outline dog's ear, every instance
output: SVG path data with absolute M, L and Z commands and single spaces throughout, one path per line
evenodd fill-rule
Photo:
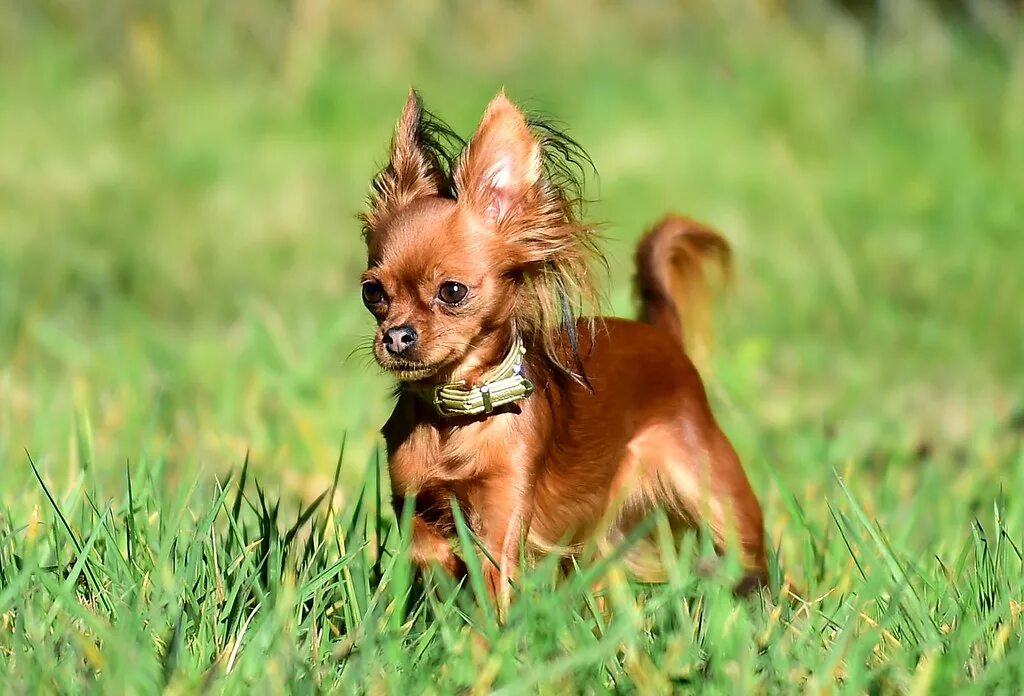
M 459 199 L 464 201 L 491 222 L 497 223 L 525 202 L 542 173 L 541 146 L 532 135 L 524 115 L 502 92 L 489 103 L 478 127 L 456 168 L 453 176 Z
M 438 158 L 442 153 L 437 142 L 439 132 L 443 137 L 451 134 L 445 125 L 433 119 L 424 110 L 420 96 L 414 89 L 410 91 L 392 140 L 389 163 L 375 176 L 369 202 L 369 210 L 363 217 L 367 233 L 377 229 L 395 212 L 418 198 L 439 195 L 446 186 L 446 174 Z

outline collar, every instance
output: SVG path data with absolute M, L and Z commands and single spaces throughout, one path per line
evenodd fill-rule
M 472 416 L 491 413 L 497 408 L 529 397 L 535 390 L 534 384 L 523 375 L 523 361 L 526 351 L 519 334 L 515 333 L 510 349 L 500 364 L 481 379 L 479 383 L 470 386 L 463 380 L 424 387 L 412 387 L 413 391 L 431 403 L 441 417 Z

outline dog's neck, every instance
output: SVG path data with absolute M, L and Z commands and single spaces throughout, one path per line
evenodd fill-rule
M 517 331 L 511 323 L 500 328 L 473 339 L 471 348 L 463 359 L 456 364 L 423 381 L 423 385 L 432 387 L 442 384 L 462 382 L 471 385 L 476 384 L 489 375 L 502 361 L 508 353 Z
M 471 416 L 487 416 L 504 406 L 529 397 L 534 392 L 534 384 L 524 375 L 524 360 L 526 352 L 522 339 L 513 327 L 507 333 L 504 350 L 488 360 L 477 359 L 467 367 L 466 361 L 446 379 L 433 379 L 410 385 L 409 389 L 430 404 L 440 416 L 447 418 Z M 485 352 L 481 344 L 473 352 L 477 354 L 484 353 L 495 355 L 493 348 Z

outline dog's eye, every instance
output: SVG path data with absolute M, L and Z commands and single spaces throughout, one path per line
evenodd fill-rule
M 467 286 L 454 281 L 443 282 L 438 291 L 438 299 L 442 302 L 449 305 L 456 305 L 465 299 L 468 292 Z
M 376 281 L 369 280 L 362 283 L 362 298 L 365 305 L 370 306 L 378 305 L 384 301 L 386 296 L 382 285 Z

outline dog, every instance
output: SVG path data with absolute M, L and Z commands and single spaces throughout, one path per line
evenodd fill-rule
M 383 428 L 395 510 L 413 499 L 410 555 L 419 567 L 438 566 L 456 577 L 466 573 L 466 564 L 453 548 L 456 532 L 451 502 L 454 498 L 494 563 L 483 563 L 487 588 L 493 600 L 508 602 L 510 583 L 519 571 L 521 545 L 532 552 L 577 554 L 592 540 L 619 540 L 655 510 L 664 510 L 674 530 L 708 529 L 719 552 L 736 542 L 745 571 L 742 587 L 764 585 L 767 573 L 762 510 L 737 455 L 712 414 L 700 376 L 684 350 L 684 311 L 699 293 L 705 260 L 728 264 L 729 246 L 717 232 L 688 218 L 668 216 L 643 237 L 635 253 L 639 319 L 577 318 L 581 308 L 596 300 L 601 257 L 594 229 L 582 217 L 582 166 L 590 160 L 575 141 L 549 123 L 529 118 L 501 92 L 489 104 L 468 144 L 426 109 L 413 89 L 397 124 L 387 165 L 374 178 L 367 210 L 362 215 L 368 262 L 361 280 L 362 300 L 379 325 L 372 343 L 375 360 L 397 380 L 397 404 Z

